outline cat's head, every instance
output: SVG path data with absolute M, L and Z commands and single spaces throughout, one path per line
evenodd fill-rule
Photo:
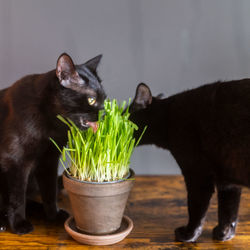
M 138 126 L 138 130 L 137 131 L 136 130 L 134 135 L 136 139 L 138 139 L 146 126 L 147 126 L 145 133 L 140 142 L 140 144 L 145 144 L 152 143 L 151 141 L 150 134 L 151 136 L 155 125 L 154 124 L 153 120 L 155 116 L 155 112 L 157 112 L 156 108 L 156 104 L 159 100 L 163 98 L 163 94 L 160 94 L 155 97 L 152 96 L 150 88 L 145 84 L 144 83 L 140 83 L 137 87 L 134 99 L 133 100 L 129 107 L 130 117 L 129 119 L 133 122 Z
M 100 62 L 102 55 L 100 55 L 90 60 L 83 64 L 79 65 L 75 65 L 72 60 L 70 56 L 64 53 L 57 59 L 56 73 L 60 86 L 57 100 L 60 104 L 60 114 L 70 119 L 81 129 L 87 129 L 91 126 L 95 131 L 97 128 L 96 122 L 98 119 L 98 114 L 100 109 L 103 109 L 103 105 L 106 95 L 104 90 L 101 84 L 101 80 L 97 74 L 97 68 Z

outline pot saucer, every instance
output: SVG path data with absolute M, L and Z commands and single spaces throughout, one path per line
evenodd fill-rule
M 130 233 L 133 228 L 133 223 L 131 219 L 127 216 L 124 215 L 122 219 L 121 226 L 118 230 L 113 233 L 105 235 L 93 235 L 81 232 L 81 231 L 76 228 L 75 221 L 73 217 L 72 216 L 65 221 L 64 225 L 65 229 L 70 236 L 74 239 L 80 243 L 88 245 L 109 245 L 114 244 L 121 241 Z

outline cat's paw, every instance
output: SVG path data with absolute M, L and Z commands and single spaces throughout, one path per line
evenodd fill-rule
M 6 231 L 6 225 L 2 223 L 0 223 L 0 232 L 2 232 Z
M 27 220 L 23 219 L 24 220 L 19 220 L 15 223 L 14 224 L 12 227 L 12 231 L 17 234 L 21 235 L 29 233 L 33 231 L 33 227 L 31 223 Z
M 199 227 L 195 230 L 189 231 L 186 226 L 182 226 L 184 227 L 180 227 L 175 230 L 175 238 L 177 241 L 186 242 L 195 242 L 200 235 L 202 231 L 202 227 L 201 226 Z
M 230 224 L 231 225 L 220 227 L 218 224 L 213 230 L 213 238 L 216 240 L 223 241 L 227 241 L 231 239 L 235 236 L 235 232 L 237 223 L 235 222 L 234 222 Z

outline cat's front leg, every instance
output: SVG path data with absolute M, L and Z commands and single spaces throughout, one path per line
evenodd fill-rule
M 188 205 L 189 221 L 187 225 L 176 229 L 175 232 L 176 240 L 184 242 L 195 242 L 200 235 L 202 231 L 203 224 L 210 199 L 214 191 L 214 184 L 212 178 L 209 176 L 202 176 L 196 177 L 194 174 L 189 176 L 185 176 L 184 175 L 188 194 Z
M 6 202 L 7 214 L 9 225 L 12 231 L 17 234 L 25 234 L 33 231 L 33 227 L 31 223 L 27 220 L 25 215 L 26 201 L 26 191 L 28 179 L 32 164 L 23 164 L 23 166 L 19 166 L 14 163 L 9 161 L 7 165 L 8 170 L 3 173 L 5 179 L 6 189 Z
M 6 231 L 8 222 L 8 219 L 6 211 L 2 210 L 4 211 L 0 211 L 0 232 L 2 232 Z
M 242 188 L 231 185 L 219 185 L 217 186 L 218 192 L 218 217 L 219 223 L 213 230 L 213 238 L 217 240 L 224 241 L 232 239 L 235 235 L 235 232 L 237 224 L 238 211 L 240 202 L 241 193 L 241 189 Z
M 58 169 L 58 165 L 59 153 L 54 149 L 52 144 L 47 151 L 39 161 L 37 164 L 37 168 L 35 173 L 41 194 L 43 204 L 47 218 L 51 221 L 55 220 L 59 222 L 64 222 L 69 215 L 66 211 L 57 208 L 57 193 L 58 177 L 57 173 Z
M 1 174 L 0 177 L 0 193 L 1 191 L 0 198 L 0 232 L 2 232 L 6 231 L 8 223 L 8 221 L 6 209 L 7 202 L 6 195 L 6 184 L 2 178 Z M 1 165 L 0 167 L 1 169 Z

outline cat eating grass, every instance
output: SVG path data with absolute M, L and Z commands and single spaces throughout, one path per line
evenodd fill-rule
M 0 190 L 2 201 L 0 224 L 0 228 L 3 232 L 6 228 L 5 221 L 5 216 L 12 232 L 19 234 L 25 234 L 33 231 L 33 226 L 26 218 L 26 191 L 34 177 L 39 187 L 46 215 L 49 220 L 63 220 L 67 217 L 67 213 L 62 210 L 58 210 L 56 202 L 57 190 L 57 175 L 58 161 L 60 154 L 48 138 L 54 138 L 60 147 L 64 146 L 67 141 L 67 127 L 56 118 L 58 114 L 71 119 L 80 129 L 87 129 L 91 127 L 96 130 L 99 110 L 103 108 L 104 100 L 106 96 L 99 77 L 96 71 L 101 59 L 101 55 L 96 57 L 81 65 L 75 65 L 70 56 L 64 53 L 57 59 L 56 69 L 43 74 L 29 75 L 19 80 L 10 87 L 0 91 L 0 141 L 1 145 L 0 150 Z
M 137 139 L 146 125 L 147 129 L 139 144 L 152 144 L 170 151 L 181 169 L 185 181 L 188 197 L 188 213 L 189 217 L 188 224 L 175 230 L 176 241 L 193 242 L 200 236 L 211 196 L 216 188 L 218 193 L 218 224 L 213 230 L 213 236 L 215 240 L 225 241 L 234 237 L 236 229 L 241 192 L 241 186 L 250 187 L 250 78 L 242 80 L 209 84 L 162 99 L 158 97 L 153 97 L 148 86 L 142 83 L 138 85 L 134 99 L 129 109 L 131 113 L 130 119 L 139 126 L 139 130 L 134 133 Z

